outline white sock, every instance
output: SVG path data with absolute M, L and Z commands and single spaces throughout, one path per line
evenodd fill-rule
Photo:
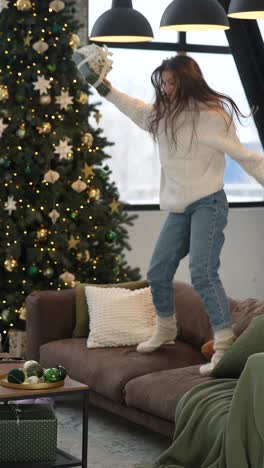
M 221 359 L 225 353 L 231 346 L 233 344 L 234 338 L 233 332 L 231 328 L 227 328 L 216 331 L 214 335 L 214 348 L 215 352 L 212 357 L 211 362 L 207 364 L 201 366 L 199 370 L 201 375 L 206 376 L 210 375 L 210 374 L 214 368 Z
M 137 347 L 137 351 L 143 353 L 147 353 L 152 352 L 158 348 L 162 345 L 169 342 L 174 341 L 177 335 L 177 327 L 176 318 L 174 314 L 173 315 L 165 317 L 156 316 L 156 324 L 154 333 L 149 340 L 141 343 Z

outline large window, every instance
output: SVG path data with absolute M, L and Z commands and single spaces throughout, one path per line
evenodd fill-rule
M 159 178 L 160 168 L 157 148 L 148 134 L 139 128 L 123 115 L 110 103 L 103 99 L 101 109 L 102 117 L 99 124 L 103 129 L 107 138 L 116 144 L 108 149 L 108 153 L 112 156 L 108 163 L 112 170 L 112 177 L 118 186 L 121 198 L 124 202 L 134 205 L 157 205 L 159 200 Z M 150 75 L 163 59 L 174 55 L 175 51 L 163 49 L 173 49 L 168 45 L 178 42 L 178 34 L 174 32 L 163 32 L 158 29 L 158 23 L 165 8 L 170 2 L 169 0 L 158 2 L 157 8 L 148 8 L 150 2 L 153 6 L 152 0 L 133 0 L 133 6 L 145 15 L 152 25 L 156 40 L 166 42 L 159 42 L 159 50 L 147 49 L 117 48 L 112 48 L 114 64 L 113 70 L 109 73 L 108 77 L 115 86 L 122 91 L 148 102 L 153 100 L 153 91 L 150 81 Z M 248 103 L 232 56 L 229 51 L 226 37 L 224 31 L 211 33 L 188 33 L 185 38 L 189 48 L 188 52 L 199 64 L 208 83 L 215 89 L 232 97 L 244 114 L 250 114 Z M 226 155 L 225 189 L 230 202 L 256 202 L 264 200 L 264 189 L 241 168 L 239 164 Z M 263 151 L 252 115 L 245 121 L 243 127 L 237 122 L 238 134 L 243 144 L 250 149 L 262 153 Z M 90 0 L 89 25 L 93 24 L 97 17 L 111 6 L 111 0 L 102 0 L 98 2 Z M 202 52 L 197 52 L 197 44 L 201 46 Z M 98 101 L 98 95 L 95 91 L 93 99 Z M 211 46 L 215 46 L 213 52 Z

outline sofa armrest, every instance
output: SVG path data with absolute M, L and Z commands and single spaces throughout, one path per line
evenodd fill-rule
M 27 348 L 26 355 L 28 359 L 39 360 L 39 350 L 41 345 L 50 341 L 68 338 L 72 337 L 72 332 L 75 325 L 75 289 L 67 289 L 69 290 L 51 291 L 33 291 L 26 299 L 26 326 Z

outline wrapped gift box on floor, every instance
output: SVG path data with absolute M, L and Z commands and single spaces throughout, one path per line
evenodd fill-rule
M 54 462 L 56 458 L 57 438 L 57 421 L 53 411 L 49 405 L 45 404 L 17 404 L 11 403 L 9 404 L 0 404 L 0 462 Z
M 9 338 L 9 352 L 13 355 L 19 357 L 25 357 L 26 355 L 26 332 L 21 330 L 11 329 L 8 334 Z

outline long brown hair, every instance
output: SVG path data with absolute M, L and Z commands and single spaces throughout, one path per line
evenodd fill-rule
M 149 128 L 155 140 L 157 140 L 158 129 L 161 119 L 165 118 L 165 129 L 166 135 L 170 134 L 171 140 L 175 145 L 177 144 L 175 131 L 176 125 L 176 121 L 182 111 L 188 108 L 192 108 L 196 116 L 199 115 L 199 109 L 201 104 L 207 106 L 225 110 L 231 117 L 227 123 L 227 127 L 231 123 L 234 113 L 241 123 L 241 118 L 245 118 L 232 98 L 224 94 L 219 93 L 214 90 L 208 85 L 203 76 L 201 69 L 195 60 L 186 55 L 177 55 L 173 57 L 165 60 L 154 70 L 151 76 L 151 81 L 155 91 L 155 101 L 152 114 L 149 123 Z M 176 84 L 175 95 L 172 101 L 168 99 L 163 89 L 162 80 L 162 74 L 165 70 L 172 72 Z M 194 120 L 194 128 L 195 126 L 195 118 Z

